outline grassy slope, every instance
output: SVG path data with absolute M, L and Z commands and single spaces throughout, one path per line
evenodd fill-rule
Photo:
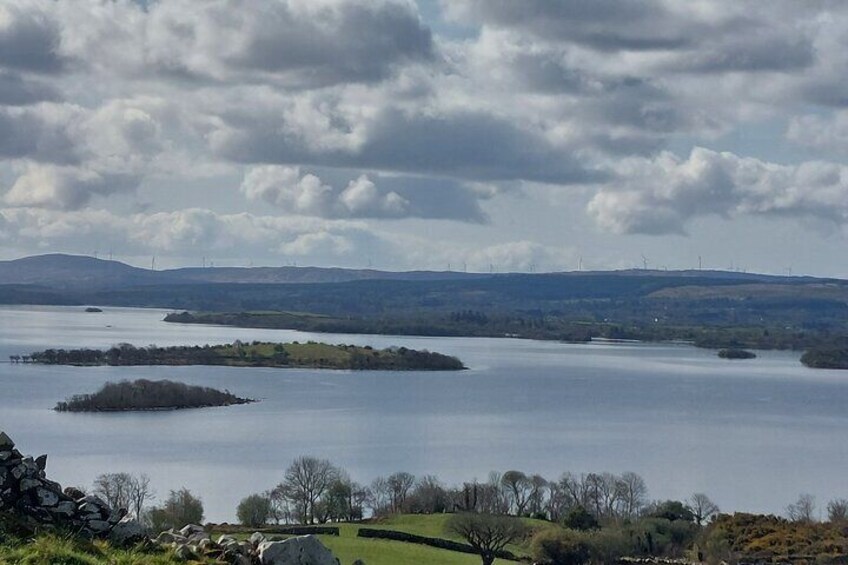
M 45 535 L 25 544 L 0 544 L 0 565 L 42 565 L 46 564 L 63 565 L 175 565 L 185 563 L 175 558 L 170 552 L 152 552 L 133 550 L 121 550 L 113 548 L 103 542 L 90 542 L 54 536 Z

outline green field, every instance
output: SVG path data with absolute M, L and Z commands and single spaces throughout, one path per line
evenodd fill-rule
M 406 542 L 357 537 L 358 529 L 362 527 L 400 531 L 422 536 L 463 541 L 445 532 L 445 525 L 450 515 L 399 515 L 373 523 L 355 524 L 332 524 L 340 529 L 340 536 L 324 535 L 318 536 L 322 543 L 330 549 L 343 565 L 349 565 L 359 558 L 369 565 L 416 565 L 420 564 L 473 565 L 480 563 L 480 558 L 474 555 Z M 46 563 L 68 565 L 174 565 L 180 562 L 167 550 L 155 552 L 116 549 L 103 542 L 90 542 L 52 535 L 45 535 L 26 542 L 0 543 L 0 565 L 40 565 Z M 506 549 L 520 556 L 528 555 L 527 545 L 513 545 Z M 548 522 L 526 519 L 527 524 L 534 529 L 553 527 Z M 498 559 L 497 565 L 505 565 L 512 562 Z M 268 535 L 272 539 L 282 539 L 287 536 Z M 245 529 L 238 537 L 243 538 L 248 536 Z M 212 528 L 213 538 L 219 534 Z M 194 562 L 204 564 L 213 562 Z

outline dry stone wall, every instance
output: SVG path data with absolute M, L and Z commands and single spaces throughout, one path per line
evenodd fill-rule
M 52 526 L 66 528 L 86 537 L 107 538 L 119 544 L 124 544 L 144 538 L 146 534 L 144 527 L 135 520 L 128 517 L 126 509 L 114 509 L 97 496 L 87 495 L 74 488 L 63 489 L 59 483 L 49 480 L 46 475 L 47 455 L 42 455 L 36 458 L 25 456 L 17 450 L 13 441 L 5 432 L 0 431 L 0 512 L 9 513 L 29 526 L 35 528 Z

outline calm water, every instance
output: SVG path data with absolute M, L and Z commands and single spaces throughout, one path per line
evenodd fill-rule
M 579 345 L 500 339 L 357 336 L 165 324 L 164 311 L 108 308 L 101 314 L 85 314 L 81 308 L 0 307 L 0 359 L 49 347 L 104 347 L 121 342 L 146 345 L 225 343 L 235 340 L 305 340 L 425 348 L 459 356 L 472 370 L 456 373 L 407 373 L 191 367 L 71 368 L 0 364 L 0 428 L 8 432 L 26 454 L 49 453 L 48 473 L 64 484 L 89 485 L 99 472 L 147 472 L 160 495 L 184 485 L 203 497 L 208 520 L 233 520 L 236 503 L 244 496 L 273 487 L 292 458 L 306 454 L 329 458 L 362 482 L 399 470 L 437 474 L 449 484 L 476 477 L 484 481 L 490 470 L 516 468 L 555 478 L 565 471 L 638 471 L 646 480 L 653 498 L 684 498 L 696 491 L 707 492 L 722 508 L 779 513 L 803 491 L 816 495 L 822 507 L 830 497 L 848 497 L 848 411 L 848 371 L 814 371 L 803 367 L 794 353 L 764 352 L 755 361 L 720 361 L 712 352 L 676 345 Z M 263 401 L 252 405 L 178 412 L 98 415 L 54 413 L 51 406 L 73 393 L 92 392 L 106 381 L 141 378 L 168 378 L 227 389 Z

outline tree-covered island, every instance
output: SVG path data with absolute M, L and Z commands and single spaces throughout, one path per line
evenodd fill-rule
M 142 379 L 134 381 L 124 381 L 116 383 L 107 383 L 94 394 L 75 395 L 62 402 L 57 403 L 54 409 L 60 412 L 114 412 L 160 410 L 171 410 L 197 408 L 230 406 L 256 402 L 251 399 L 241 398 L 227 391 L 222 391 L 208 387 L 197 386 L 166 380 L 153 381 Z
M 806 366 L 812 368 L 835 369 L 848 369 L 848 342 L 842 346 L 825 346 L 812 348 L 805 352 L 801 358 L 801 362 Z
M 130 344 L 120 344 L 106 350 L 88 349 L 50 349 L 33 353 L 29 357 L 30 362 L 39 364 L 85 366 L 128 366 L 161 365 L 176 366 L 199 365 L 250 367 L 308 368 L 360 370 L 461 370 L 466 368 L 458 358 L 424 350 L 416 350 L 400 347 L 376 349 L 369 346 L 337 345 L 313 342 L 272 343 L 255 341 L 249 344 L 237 341 L 231 344 L 195 346 L 137 347 Z

